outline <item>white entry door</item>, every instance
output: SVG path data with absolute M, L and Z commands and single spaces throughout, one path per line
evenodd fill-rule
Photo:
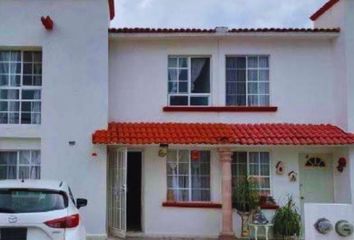
M 334 199 L 333 171 L 333 168 L 330 154 L 300 154 L 300 173 L 299 178 L 301 199 L 302 205 L 305 203 L 333 203 Z
M 116 237 L 125 238 L 126 234 L 126 187 L 127 165 L 127 148 L 120 148 L 118 149 L 112 149 L 109 154 L 109 162 L 108 166 L 109 170 L 109 204 L 108 208 L 109 222 L 109 232 L 111 236 Z

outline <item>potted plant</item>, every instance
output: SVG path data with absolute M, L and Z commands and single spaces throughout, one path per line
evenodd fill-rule
M 247 177 L 244 178 L 234 183 L 233 202 L 233 206 L 237 211 L 241 218 L 242 222 L 242 231 L 241 236 L 246 238 L 249 234 L 248 222 L 254 211 L 258 208 L 260 201 L 260 195 L 257 189 L 257 184 L 253 181 Z
M 292 197 L 289 197 L 286 205 L 278 209 L 275 214 L 273 218 L 273 225 L 274 223 L 273 230 L 275 235 L 283 239 L 298 239 L 301 229 L 301 217 L 299 213 L 297 212 L 294 201 L 293 201 Z

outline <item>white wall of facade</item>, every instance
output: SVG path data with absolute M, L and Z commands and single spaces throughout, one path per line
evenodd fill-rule
M 339 98 L 335 96 L 334 89 L 338 87 L 333 66 L 334 61 L 332 49 L 333 45 L 331 39 L 295 39 L 263 37 L 253 38 L 237 37 L 230 39 L 213 40 L 209 39 L 174 39 L 124 40 L 111 37 L 110 44 L 109 117 L 110 121 L 171 121 L 194 122 L 217 122 L 248 123 L 263 122 L 322 123 L 329 123 L 342 125 L 344 102 L 346 98 Z M 279 108 L 277 112 L 270 113 L 167 113 L 162 111 L 163 107 L 167 105 L 167 61 L 169 55 L 204 55 L 211 56 L 211 106 L 225 106 L 225 55 L 266 54 L 270 55 L 270 85 L 271 105 Z
M 338 115 L 344 115 L 347 117 L 337 120 L 344 123 L 346 129 L 352 132 L 354 131 L 354 67 L 353 69 L 354 63 L 354 17 L 353 13 L 354 9 L 354 0 L 342 0 L 337 3 L 329 10 L 317 19 L 314 23 L 314 27 L 341 27 L 341 32 L 340 36 L 335 42 L 333 50 L 333 54 L 335 61 L 333 66 L 338 86 L 334 90 L 336 98 L 340 98 L 345 99 L 344 104 L 345 108 L 337 109 L 343 113 Z
M 65 180 L 71 186 L 76 197 L 84 197 L 89 199 L 88 207 L 81 210 L 88 233 L 105 234 L 106 208 L 106 154 L 105 147 L 93 148 L 91 141 L 91 134 L 97 129 L 106 127 L 108 120 L 108 32 L 108 5 L 106 0 L 45 0 L 1 0 L 0 5 L 0 48 L 11 49 L 42 49 L 43 55 L 42 117 L 42 124 L 38 126 L 18 125 L 0 125 L 0 150 L 27 149 L 37 148 L 41 150 L 42 170 L 42 178 L 47 179 L 54 179 Z M 53 19 L 55 28 L 51 31 L 45 30 L 40 20 L 41 16 L 49 15 Z M 76 141 L 76 146 L 69 146 L 68 141 Z M 92 152 L 99 153 L 95 159 L 90 156 Z

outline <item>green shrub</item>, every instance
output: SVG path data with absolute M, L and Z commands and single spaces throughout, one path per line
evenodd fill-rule
M 301 217 L 298 213 L 295 207 L 292 197 L 289 197 L 287 204 L 277 210 L 273 218 L 273 225 L 274 223 L 273 230 L 275 235 L 278 236 L 285 238 L 285 237 L 294 236 L 298 236 L 300 235 L 301 227 Z
M 258 190 L 257 189 L 257 184 L 255 183 L 251 180 L 246 177 L 242 180 L 234 183 L 235 187 L 232 189 L 234 189 L 233 194 L 233 207 L 237 209 L 240 212 L 251 212 L 251 211 L 256 209 L 259 205 L 260 199 L 260 195 Z

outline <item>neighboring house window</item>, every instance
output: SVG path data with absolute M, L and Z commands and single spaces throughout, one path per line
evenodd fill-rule
M 233 157 L 232 163 L 232 167 L 233 185 L 235 186 L 237 182 L 241 181 L 246 177 L 256 182 L 258 186 L 258 190 L 260 191 L 262 195 L 270 195 L 271 191 L 270 180 L 270 173 L 271 175 L 270 166 L 270 156 L 269 152 L 234 152 Z
M 180 106 L 195 106 L 206 105 L 206 106 L 210 104 L 210 58 L 206 57 L 186 57 L 174 56 L 168 58 L 168 97 L 169 105 Z
M 235 56 L 226 58 L 226 105 L 243 106 L 270 106 L 269 83 L 269 56 Z
M 9 51 L 0 50 L 0 124 L 41 124 L 41 97 L 42 75 L 42 53 L 39 51 Z
M 168 189 L 167 198 L 172 201 L 210 201 L 210 151 L 199 151 L 197 160 L 194 155 L 192 159 L 192 152 L 188 150 L 169 150 L 167 157 L 167 185 Z
M 39 150 L 22 150 L 18 151 L 0 151 L 0 179 L 40 179 L 40 174 L 41 166 L 40 168 L 41 163 L 40 152 Z

